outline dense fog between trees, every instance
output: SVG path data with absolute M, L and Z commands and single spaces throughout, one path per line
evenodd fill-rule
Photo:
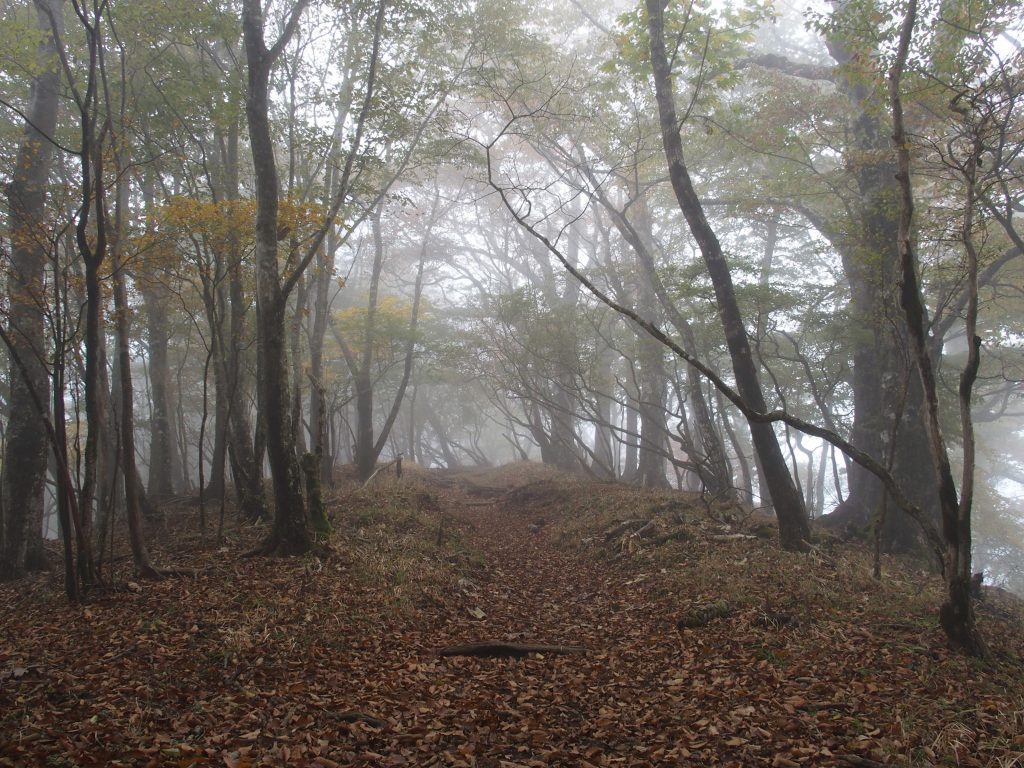
M 532 460 L 598 479 L 688 491 L 715 503 L 776 512 L 784 545 L 799 549 L 821 525 L 945 572 L 954 613 L 964 578 L 983 570 L 986 581 L 1024 592 L 1024 454 L 1022 360 L 1021 8 L 1013 2 L 770 4 L 549 2 L 156 2 L 4 2 L 0 61 L 3 303 L 3 516 L 0 573 L 9 579 L 40 565 L 45 537 L 63 533 L 70 595 L 96 579 L 112 520 L 129 519 L 136 565 L 147 572 L 146 531 L 166 501 L 196 498 L 212 531 L 222 498 L 269 526 L 265 552 L 299 553 L 330 527 L 309 489 L 350 465 L 362 480 L 396 458 L 433 469 Z

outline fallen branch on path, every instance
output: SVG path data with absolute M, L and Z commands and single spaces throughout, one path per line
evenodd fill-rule
M 707 536 L 707 539 L 711 541 L 721 542 L 747 540 L 756 540 L 758 537 L 754 535 L 741 533 L 730 533 L 728 534 L 714 534 Z
M 496 658 L 522 658 L 531 653 L 548 654 L 567 654 L 586 653 L 588 649 L 581 646 L 553 645 L 543 644 L 524 644 L 499 641 L 485 641 L 459 646 L 452 646 L 438 650 L 438 655 L 442 657 L 462 656 Z
M 853 766 L 857 766 L 861 768 L 885 768 L 885 764 L 871 759 L 852 754 L 850 755 L 839 755 L 836 757 Z
M 673 540 L 680 540 L 685 541 L 691 539 L 692 537 L 688 530 L 684 527 L 680 527 L 649 540 L 649 545 L 654 546 L 659 546 Z
M 628 534 L 649 524 L 650 521 L 637 519 L 631 519 L 616 524 L 604 532 L 605 541 L 610 542 L 621 537 L 624 534 Z
M 387 726 L 387 722 L 381 719 L 365 713 L 356 711 L 348 711 L 337 713 L 328 711 L 327 714 L 330 718 L 344 722 L 363 722 L 375 728 L 383 728 Z
M 365 489 L 369 484 L 377 475 L 393 466 L 396 466 L 396 476 L 401 478 L 401 462 L 402 458 L 400 454 L 397 458 L 377 468 L 367 479 L 360 488 L 360 490 Z

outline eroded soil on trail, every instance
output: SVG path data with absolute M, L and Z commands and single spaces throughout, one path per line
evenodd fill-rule
M 1003 607 L 982 614 L 982 624 L 1001 650 L 996 662 L 983 667 L 951 654 L 934 624 L 934 580 L 893 564 L 882 585 L 865 576 L 863 556 L 837 548 L 802 556 L 782 553 L 773 540 L 733 533 L 675 495 L 583 482 L 529 468 L 406 477 L 372 496 L 353 490 L 337 499 L 336 537 L 329 552 L 302 561 L 241 559 L 229 548 L 206 548 L 197 556 L 205 570 L 197 579 L 135 584 L 81 606 L 65 606 L 53 579 L 3 587 L 0 651 L 0 765 L 254 765 L 649 766 L 1007 765 L 1024 754 L 1024 710 L 1020 694 L 1020 622 Z M 609 522 L 647 515 L 686 526 L 687 535 L 655 547 L 603 541 Z M 585 654 L 533 654 L 523 659 L 438 656 L 439 649 L 479 641 L 585 646 Z M 679 626 L 685 611 L 712 604 L 729 608 L 692 627 Z M 246 532 L 239 530 L 234 545 L 241 552 Z

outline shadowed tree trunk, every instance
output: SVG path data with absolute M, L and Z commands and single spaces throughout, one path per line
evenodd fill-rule
M 257 276 L 257 336 L 259 367 L 259 406 L 266 428 L 266 444 L 271 470 L 275 501 L 273 529 L 260 551 L 288 555 L 302 554 L 310 549 L 311 539 L 301 487 L 301 473 L 296 454 L 290 413 L 289 374 L 287 359 L 286 314 L 287 295 L 282 289 L 278 261 L 278 178 L 269 119 L 269 78 L 274 65 L 293 34 L 309 0 L 298 0 L 291 10 L 284 31 L 270 49 L 264 41 L 264 21 L 261 0 L 245 0 L 243 8 L 243 31 L 248 73 L 246 108 L 256 189 L 256 240 L 254 258 Z
M 0 581 L 19 577 L 27 566 L 41 566 L 37 558 L 27 562 L 29 552 L 38 550 L 43 532 L 29 525 L 42 515 L 44 482 L 47 468 L 46 439 L 32 393 L 44 404 L 49 400 L 44 319 L 45 295 L 44 276 L 51 245 L 45 217 L 46 194 L 54 147 L 49 140 L 56 129 L 60 75 L 51 19 L 58 35 L 62 32 L 63 6 L 62 0 L 36 0 L 37 23 L 44 36 L 37 53 L 41 69 L 32 82 L 31 103 L 13 174 L 6 191 L 11 231 L 11 269 L 8 279 L 8 336 L 25 369 L 20 372 L 12 361 L 10 372 L 10 406 L 3 466 L 3 517 L 0 521 Z
M 151 563 L 142 528 L 143 491 L 137 469 L 135 448 L 134 401 L 130 347 L 130 323 L 125 270 L 122 257 L 128 204 L 128 181 L 124 171 L 125 164 L 119 150 L 115 151 L 116 189 L 116 205 L 115 222 L 112 232 L 111 253 L 119 381 L 117 382 L 120 407 L 119 412 L 120 462 L 124 487 L 126 516 L 129 530 L 129 538 L 134 564 L 139 575 L 145 578 L 161 578 L 160 574 Z
M 170 496 L 176 492 L 181 469 L 173 418 L 173 405 L 171 397 L 171 379 L 168 351 L 170 332 L 167 308 L 171 298 L 170 292 L 158 274 L 141 286 L 146 316 L 147 342 L 152 408 L 150 415 L 150 467 L 147 490 L 150 497 L 157 499 Z M 154 207 L 153 177 L 147 172 L 144 182 L 143 196 L 147 213 Z
M 736 296 L 729 267 L 717 237 L 705 217 L 702 205 L 693 187 L 684 158 L 674 97 L 671 70 L 665 46 L 663 8 L 661 0 L 645 0 L 648 16 L 651 60 L 663 142 L 671 181 L 679 206 L 699 247 L 714 288 L 720 317 L 731 359 L 737 388 L 744 401 L 757 412 L 767 412 L 767 407 L 758 378 Z M 751 422 L 750 427 L 754 445 L 764 471 L 765 482 L 778 518 L 781 544 L 788 549 L 803 549 L 810 538 L 810 529 L 803 501 L 794 483 L 771 423 Z
M 889 73 L 889 91 L 900 193 L 897 246 L 901 279 L 900 298 L 925 404 L 924 423 L 932 466 L 938 479 L 938 492 L 945 554 L 943 563 L 947 594 L 940 610 L 940 622 L 949 640 L 965 652 L 980 656 L 987 654 L 987 648 L 977 629 L 971 595 L 971 518 L 974 482 L 974 436 L 971 409 L 971 394 L 978 374 L 982 339 L 977 335 L 978 301 L 978 256 L 973 239 L 973 217 L 976 200 L 976 171 L 985 148 L 976 136 L 966 165 L 962 170 L 967 189 L 962 235 L 966 253 L 969 298 L 965 319 L 965 329 L 969 345 L 968 357 L 960 376 L 958 398 L 964 444 L 964 465 L 959 493 L 953 475 L 940 421 L 938 385 L 929 351 L 926 307 L 921 291 L 913 239 L 914 202 L 911 175 L 910 141 L 904 128 L 901 81 L 916 21 L 917 0 L 910 0 L 901 28 L 896 58 Z

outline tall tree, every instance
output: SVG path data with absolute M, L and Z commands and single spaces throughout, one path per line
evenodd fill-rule
M 37 557 L 28 563 L 28 553 L 39 550 L 42 535 L 43 489 L 47 466 L 47 434 L 40 427 L 37 402 L 47 403 L 49 396 L 44 319 L 47 298 L 45 294 L 45 273 L 52 244 L 46 217 L 46 199 L 59 107 L 60 68 L 55 40 L 63 31 L 63 0 L 35 0 L 36 18 L 41 35 L 38 58 L 24 130 L 12 178 L 6 189 L 11 231 L 11 268 L 7 288 L 9 337 L 13 345 L 12 354 L 20 359 L 23 368 L 12 362 L 10 374 L 10 403 L 3 468 L 3 518 L 0 522 L 0 580 L 17 578 L 27 566 L 41 566 Z
M 701 202 L 694 188 L 684 157 L 673 88 L 673 77 L 665 42 L 664 5 L 663 0 L 646 0 L 651 60 L 663 142 L 672 186 L 680 208 L 697 243 L 711 279 L 739 393 L 753 410 L 764 413 L 767 408 L 734 289 L 731 272 L 718 238 L 708 222 Z M 779 521 L 780 539 L 784 547 L 794 549 L 804 548 L 810 537 L 810 528 L 802 497 L 794 483 L 771 423 L 753 422 L 750 426 L 753 442 L 763 470 L 765 483 Z
M 274 145 L 269 118 L 269 92 L 270 76 L 276 62 L 295 33 L 309 0 L 298 0 L 289 13 L 283 30 L 277 40 L 268 48 L 264 35 L 265 23 L 261 0 L 244 0 L 242 16 L 242 27 L 248 72 L 246 109 L 257 201 L 255 246 L 259 408 L 264 421 L 275 503 L 273 530 L 261 549 L 266 553 L 300 554 L 310 550 L 311 539 L 302 492 L 300 471 L 292 426 L 286 327 L 287 292 L 283 289 L 278 262 L 278 225 L 279 187 Z

